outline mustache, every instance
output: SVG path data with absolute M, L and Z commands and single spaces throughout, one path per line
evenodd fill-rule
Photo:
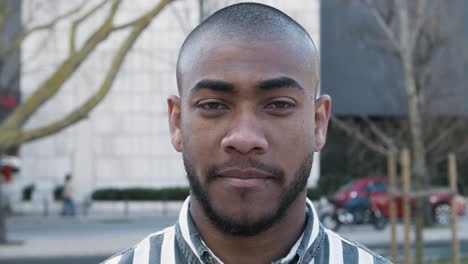
M 241 169 L 255 169 L 266 172 L 268 174 L 270 174 L 275 178 L 280 180 L 284 178 L 285 173 L 282 169 L 274 165 L 265 163 L 260 161 L 248 158 L 244 158 L 240 159 L 238 158 L 236 159 L 231 159 L 220 164 L 214 165 L 208 167 L 206 175 L 207 175 L 208 180 L 218 177 L 220 171 L 224 170 L 224 169 L 233 167 Z

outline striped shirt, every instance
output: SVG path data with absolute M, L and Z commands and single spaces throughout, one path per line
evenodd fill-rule
M 180 212 L 178 221 L 175 225 L 158 232 L 151 234 L 135 246 L 115 255 L 102 263 L 104 264 L 145 264 L 149 263 L 153 264 L 220 264 L 222 263 L 211 251 L 203 241 L 194 224 L 189 213 L 189 198 L 187 198 L 182 207 Z M 291 249 L 287 256 L 272 263 L 275 264 L 343 264 L 372 264 L 391 263 L 391 262 L 376 254 L 365 247 L 359 244 L 346 239 L 337 234 L 332 231 L 325 228 L 317 221 L 318 217 L 316 212 L 310 200 L 307 199 L 306 203 L 307 209 L 307 221 L 306 226 L 301 236 Z

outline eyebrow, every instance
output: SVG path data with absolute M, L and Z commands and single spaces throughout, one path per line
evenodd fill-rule
M 288 87 L 296 88 L 303 92 L 304 92 L 303 86 L 297 81 L 289 77 L 284 76 L 260 81 L 255 87 L 262 90 L 270 90 Z M 235 91 L 234 84 L 220 80 L 204 79 L 199 81 L 190 89 L 190 93 L 192 93 L 204 89 L 220 92 L 231 93 Z
M 288 87 L 293 87 L 298 89 L 302 91 L 303 93 L 304 89 L 301 84 L 297 81 L 289 77 L 283 76 L 279 77 L 265 80 L 259 82 L 257 86 L 260 89 L 265 90 L 269 90 Z
M 224 92 L 233 92 L 234 90 L 234 85 L 228 82 L 223 81 L 219 80 L 204 79 L 199 81 L 190 89 L 190 93 L 203 89 L 207 89 L 215 91 Z

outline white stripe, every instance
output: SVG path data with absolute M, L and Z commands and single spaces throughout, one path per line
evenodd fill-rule
M 119 255 L 112 258 L 113 259 L 108 260 L 102 264 L 119 264 L 117 263 L 121 260 L 122 256 L 123 255 Z
M 140 263 L 144 264 L 145 263 L 149 263 L 149 255 L 150 245 L 150 241 L 149 237 L 147 237 L 137 245 L 134 250 L 133 263 Z
M 350 240 L 349 240 L 346 238 L 335 233 L 335 235 L 337 235 L 342 241 L 347 243 L 357 248 L 359 247 L 361 246 L 359 246 L 354 242 Z M 330 233 L 331 232 L 335 232 L 333 231 L 328 229 Z
M 198 256 L 198 253 L 190 237 L 190 234 L 188 228 L 188 215 L 189 207 L 190 195 L 185 201 L 182 206 L 179 217 L 179 224 L 183 238 L 200 261 L 201 261 L 200 256 Z
M 168 227 L 164 229 L 150 234 L 146 237 L 149 238 L 159 235 L 160 235 L 166 232 L 170 227 Z M 175 226 L 170 226 L 173 227 Z
M 357 248 L 358 249 L 359 259 L 358 263 L 361 264 L 372 264 L 374 263 L 374 259 L 373 255 L 366 250 L 360 247 L 362 246 L 358 245 L 352 241 L 351 241 L 344 237 L 339 237 L 343 240 L 342 241 L 346 242 L 351 245 Z M 365 260 L 361 260 L 361 255 L 362 253 L 362 258 Z M 360 252 L 361 251 L 363 252 Z
M 360 248 L 358 248 L 358 252 L 359 264 L 373 264 L 373 256 L 366 251 Z
M 306 197 L 306 202 L 311 209 L 312 210 L 313 218 L 314 223 L 313 224 L 312 228 L 311 235 L 308 242 L 307 249 L 311 247 L 312 243 L 314 242 L 318 235 L 319 231 L 319 221 L 320 221 L 313 205 L 311 201 L 307 198 Z
M 169 264 L 175 264 L 175 244 L 174 246 L 175 240 L 175 227 L 171 227 L 167 229 L 167 232 L 165 232 L 161 248 L 161 256 L 160 263 Z
M 294 258 L 297 252 L 297 250 L 299 246 L 300 245 L 304 235 L 304 233 L 303 232 L 300 238 L 299 238 L 290 250 L 287 256 L 280 260 L 280 263 L 287 263 Z
M 343 255 L 342 242 L 340 238 L 333 232 L 329 231 L 330 232 L 327 232 L 329 240 L 329 263 L 332 264 L 343 264 Z

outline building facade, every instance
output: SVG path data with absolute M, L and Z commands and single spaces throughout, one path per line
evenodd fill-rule
M 168 95 L 177 93 L 175 74 L 175 67 L 178 51 L 185 37 L 200 22 L 200 14 L 206 14 L 236 1 L 204 1 L 202 6 L 198 0 L 184 0 L 173 2 L 160 13 L 140 37 L 128 55 L 107 97 L 91 113 L 87 119 L 72 126 L 57 134 L 23 145 L 20 150 L 22 168 L 16 184 L 18 192 L 26 185 L 34 184 L 39 192 L 51 193 L 51 189 L 62 183 L 67 172 L 73 174 L 76 199 L 82 199 L 96 189 L 108 187 L 148 187 L 187 186 L 181 155 L 172 149 L 168 128 L 166 99 Z M 77 71 L 56 96 L 28 121 L 27 128 L 33 128 L 58 119 L 73 109 L 97 90 L 116 49 L 126 32 L 122 32 L 110 36 Z M 30 38 L 22 46 L 23 72 L 21 82 L 22 97 L 26 98 L 57 66 L 68 53 L 70 21 L 65 21 L 58 24 L 53 31 Z M 267 0 L 261 2 L 278 8 L 294 18 L 306 28 L 318 46 L 320 42 L 320 0 L 299 0 L 285 1 Z M 34 10 L 34 16 L 41 22 L 65 12 L 82 1 L 36 0 L 29 3 L 42 4 L 41 9 L 29 9 L 26 3 L 23 7 L 23 23 L 27 22 L 28 14 Z M 124 23 L 148 10 L 156 1 L 123 1 L 116 19 L 116 24 Z M 81 26 L 78 32 L 78 44 L 82 42 L 102 20 L 108 10 L 103 10 Z M 316 165 L 311 181 L 312 185 L 318 178 L 318 169 Z M 88 1 L 87 6 L 91 7 L 99 1 Z M 200 12 L 201 7 L 207 9 Z

